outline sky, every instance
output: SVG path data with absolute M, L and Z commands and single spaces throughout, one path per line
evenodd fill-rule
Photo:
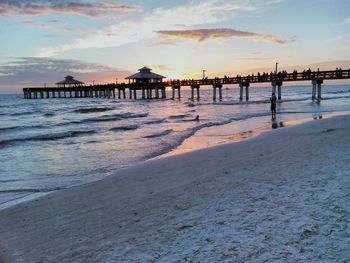
M 201 78 L 204 70 L 207 77 L 233 76 L 274 70 L 276 61 L 281 70 L 300 70 L 311 67 L 326 71 L 337 67 L 350 68 L 350 0 L 194 0 L 190 1 L 142 0 L 90 0 L 86 1 L 74 0 L 0 0 L 0 92 L 20 91 L 22 87 L 39 86 L 52 86 L 67 75 L 71 75 L 87 84 L 123 82 L 125 77 L 137 72 L 140 67 L 147 66 L 157 73 L 165 76 L 169 79 L 184 79 Z

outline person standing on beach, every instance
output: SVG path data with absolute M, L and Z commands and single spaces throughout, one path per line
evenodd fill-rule
M 276 117 L 276 104 L 277 98 L 275 94 L 276 93 L 272 93 L 272 95 L 270 99 L 271 105 L 271 109 L 272 119 L 275 119 Z

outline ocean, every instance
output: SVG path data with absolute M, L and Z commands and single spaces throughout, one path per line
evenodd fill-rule
M 69 99 L 48 99 L 24 100 L 22 94 L 0 95 L 0 209 L 37 196 L 102 179 L 116 171 L 156 157 L 209 147 L 223 143 L 249 138 L 259 132 L 279 127 L 283 127 L 302 121 L 317 119 L 336 114 L 344 114 L 350 112 L 350 85 L 334 85 L 325 83 L 322 88 L 322 101 L 311 101 L 311 85 L 287 86 L 282 87 L 282 99 L 277 105 L 277 117 L 275 121 L 271 120 L 269 98 L 271 94 L 271 87 L 250 87 L 250 101 L 239 101 L 239 90 L 236 85 L 223 88 L 223 101 L 212 102 L 212 87 L 201 87 L 201 100 L 190 101 L 190 90 L 182 89 L 182 100 L 165 99 L 161 100 L 141 100 L 93 98 Z M 167 93 L 167 98 L 172 98 L 170 89 Z M 199 114 L 199 121 L 192 120 Z

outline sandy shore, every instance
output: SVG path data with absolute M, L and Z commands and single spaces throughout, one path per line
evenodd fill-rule
M 317 120 L 299 126 L 274 130 L 245 141 L 151 161 L 120 172 L 101 181 L 61 191 L 0 211 L 0 262 L 189 262 L 349 262 L 350 256 L 350 116 L 342 116 L 329 119 Z

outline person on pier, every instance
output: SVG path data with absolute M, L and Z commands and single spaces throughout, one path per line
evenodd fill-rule
M 271 113 L 273 121 L 275 118 L 276 120 L 276 104 L 277 98 L 275 94 L 276 93 L 272 93 L 272 95 L 270 99 L 271 105 Z

